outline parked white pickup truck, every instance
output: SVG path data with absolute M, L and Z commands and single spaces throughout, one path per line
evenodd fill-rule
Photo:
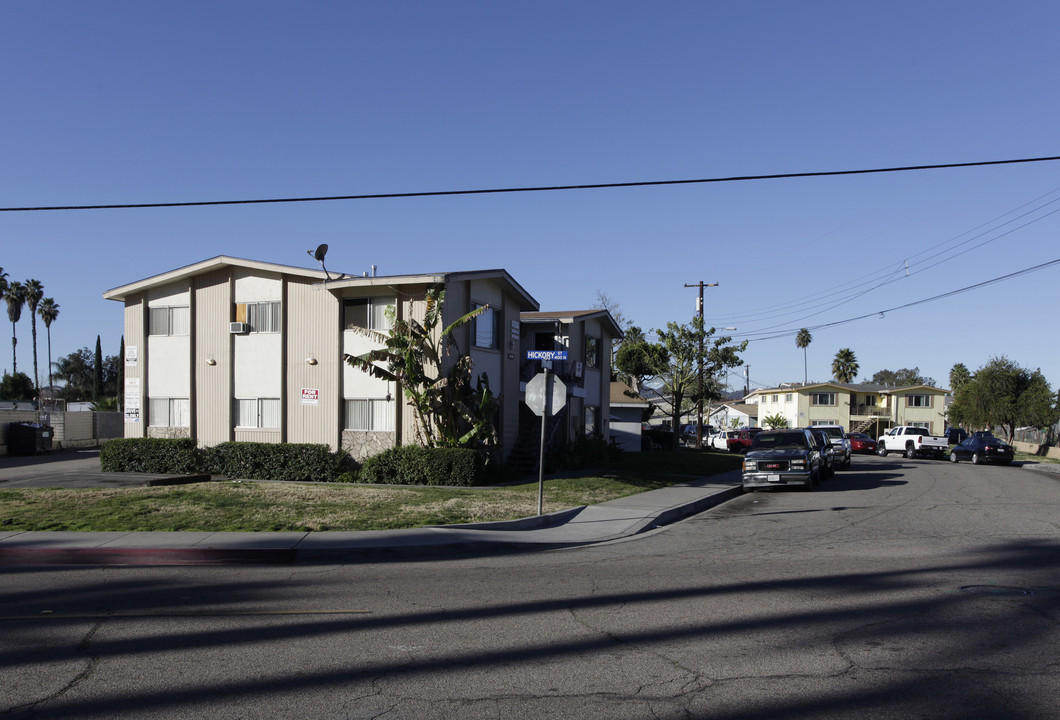
M 945 437 L 930 436 L 924 428 L 912 426 L 898 426 L 891 429 L 877 439 L 877 454 L 882 457 L 887 456 L 888 452 L 903 452 L 907 458 L 914 458 L 922 454 L 930 454 L 937 458 L 944 458 L 950 445 Z

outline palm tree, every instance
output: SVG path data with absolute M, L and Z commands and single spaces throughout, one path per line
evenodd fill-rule
M 950 390 L 955 393 L 961 386 L 972 379 L 972 375 L 966 366 L 962 363 L 956 363 L 952 368 L 949 374 Z
M 25 282 L 26 298 L 26 304 L 30 311 L 33 349 L 34 379 L 34 387 L 39 401 L 40 397 L 39 376 L 37 345 L 37 327 L 36 323 L 37 317 L 37 308 L 43 297 L 43 286 L 37 279 L 30 279 Z
M 807 364 L 806 355 L 806 349 L 812 340 L 812 336 L 807 328 L 803 328 L 798 333 L 796 337 L 796 346 L 804 350 L 804 384 L 808 384 Z
M 17 343 L 16 325 L 21 316 L 22 309 L 26 300 L 26 289 L 24 285 L 17 281 L 8 283 L 4 297 L 7 304 L 7 310 L 8 316 L 12 323 L 13 333 L 12 341 L 13 355 L 13 360 L 12 375 L 17 374 L 17 355 L 16 351 Z
M 855 378 L 859 368 L 854 352 L 850 348 L 845 348 L 838 351 L 833 361 L 832 368 L 833 377 L 840 383 L 850 383 Z
M 52 356 L 50 334 L 50 327 L 53 321 L 58 318 L 60 306 L 51 298 L 43 298 L 38 308 L 37 312 L 46 326 L 48 339 L 48 357 L 49 379 L 49 391 L 53 390 Z

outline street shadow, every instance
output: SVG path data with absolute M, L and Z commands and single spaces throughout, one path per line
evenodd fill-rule
M 683 717 L 731 718 L 892 717 L 913 708 L 919 717 L 1031 718 L 1042 699 L 997 690 L 986 671 L 951 671 L 996 647 L 1040 646 L 1056 633 L 1055 619 L 1060 613 L 1060 587 L 1035 587 L 1019 598 L 1008 598 L 1002 618 L 1018 615 L 1022 621 L 970 624 L 964 611 L 984 600 L 956 587 L 941 590 L 932 585 L 941 571 L 974 581 L 1026 571 L 1060 574 L 1060 542 L 1047 540 L 1002 542 L 965 555 L 968 560 L 930 565 L 910 561 L 905 568 L 880 572 L 821 573 L 795 578 L 784 576 L 718 585 L 706 579 L 675 589 L 640 588 L 632 577 L 628 591 L 541 600 L 480 603 L 457 609 L 414 609 L 378 615 L 356 614 L 270 616 L 269 623 L 227 622 L 208 628 L 190 620 L 173 625 L 172 619 L 220 617 L 252 600 L 260 606 L 297 605 L 302 591 L 296 582 L 283 587 L 264 581 L 195 581 L 194 575 L 123 580 L 120 572 L 68 569 L 68 582 L 59 590 L 3 592 L 5 616 L 0 622 L 0 636 L 39 634 L 40 642 L 0 643 L 0 672 L 91 659 L 96 665 L 112 659 L 143 657 L 146 662 L 195 650 L 244 646 L 282 658 L 292 643 L 349 643 L 359 633 L 427 632 L 436 625 L 464 624 L 482 633 L 492 618 L 546 618 L 548 614 L 620 609 L 627 614 L 641 609 L 648 616 L 662 607 L 684 609 L 673 623 L 624 633 L 578 632 L 564 638 L 541 639 L 532 631 L 515 646 L 477 635 L 488 647 L 476 650 L 459 645 L 440 646 L 421 657 L 362 657 L 348 667 L 312 673 L 294 663 L 286 672 L 164 691 L 99 681 L 90 693 L 57 693 L 21 708 L 0 707 L 0 714 L 12 718 L 68 718 L 196 715 L 217 699 L 238 703 L 241 698 L 293 698 L 342 687 L 350 698 L 378 693 L 380 681 L 400 684 L 459 677 L 499 667 L 535 674 L 537 668 L 564 659 L 697 643 L 719 647 L 728 640 L 780 630 L 816 628 L 853 667 L 877 646 L 900 646 L 910 670 L 865 682 L 825 683 L 815 678 L 801 694 L 783 696 L 757 692 L 740 707 L 712 705 L 707 688 L 702 703 L 693 703 Z M 773 612 L 752 617 L 736 612 L 696 613 L 697 608 L 725 608 L 750 595 L 836 598 L 832 604 L 773 603 Z M 126 623 L 120 633 L 91 635 L 80 643 L 47 642 L 62 626 L 83 627 L 86 621 L 107 624 Z M 329 591 L 339 598 L 349 590 L 337 580 Z M 927 634 L 936 640 L 930 644 L 916 640 Z

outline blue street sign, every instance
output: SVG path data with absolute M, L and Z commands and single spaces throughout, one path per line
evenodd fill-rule
M 554 350 L 552 351 L 527 351 L 527 360 L 567 360 L 567 350 Z

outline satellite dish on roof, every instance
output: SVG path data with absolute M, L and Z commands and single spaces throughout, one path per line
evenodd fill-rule
M 328 281 L 332 279 L 325 266 L 324 260 L 328 250 L 328 244 L 321 244 L 314 250 L 307 250 L 307 254 L 311 255 L 321 266 L 325 273 Z M 340 275 L 338 279 L 340 279 L 344 276 Z

